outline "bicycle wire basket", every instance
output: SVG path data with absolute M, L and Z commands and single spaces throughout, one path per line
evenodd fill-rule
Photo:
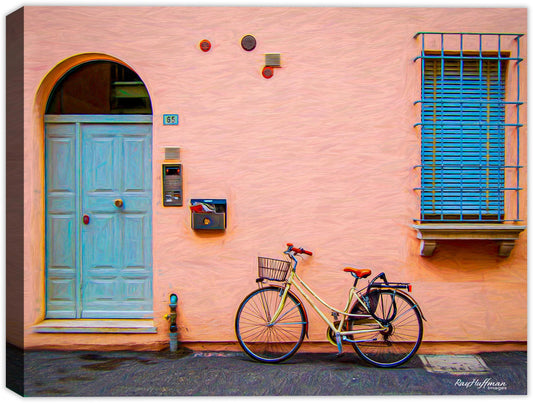
M 259 278 L 264 279 L 275 281 L 284 281 L 290 269 L 290 262 L 288 261 L 270 258 L 262 257 L 258 257 L 258 272 Z

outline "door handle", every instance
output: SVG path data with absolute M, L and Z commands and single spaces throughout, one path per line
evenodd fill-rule
M 115 199 L 114 201 L 114 205 L 118 208 L 124 207 L 123 206 L 123 200 L 121 199 Z
M 90 219 L 89 215 L 85 214 L 84 216 L 83 214 L 83 223 L 86 225 L 88 225 L 90 221 Z

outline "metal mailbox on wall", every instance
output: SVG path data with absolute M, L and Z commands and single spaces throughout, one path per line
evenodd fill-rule
M 191 205 L 191 227 L 195 230 L 224 230 L 227 225 L 226 217 L 227 209 L 227 204 L 226 199 L 191 199 L 190 203 Z

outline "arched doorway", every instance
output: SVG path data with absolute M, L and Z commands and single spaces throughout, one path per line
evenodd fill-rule
M 152 164 L 152 109 L 147 89 L 137 74 L 127 67 L 114 61 L 95 60 L 72 67 L 55 85 L 49 97 L 44 118 L 45 144 L 45 192 L 46 318 L 141 318 L 152 317 Z

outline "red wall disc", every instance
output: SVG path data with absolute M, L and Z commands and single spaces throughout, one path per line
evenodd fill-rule
M 265 66 L 262 71 L 262 73 L 263 77 L 268 79 L 272 77 L 274 73 L 273 67 Z
M 200 47 L 202 51 L 206 52 L 210 50 L 211 46 L 211 44 L 209 40 L 205 39 L 200 42 Z

